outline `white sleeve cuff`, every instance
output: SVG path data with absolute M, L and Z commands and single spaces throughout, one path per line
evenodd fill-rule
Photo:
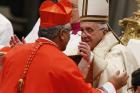
M 103 93 L 116 93 L 116 91 L 112 83 L 108 82 L 106 83 L 99 89 L 103 90 Z

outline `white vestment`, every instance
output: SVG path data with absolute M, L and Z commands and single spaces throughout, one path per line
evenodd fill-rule
M 94 62 L 93 69 L 93 76 L 94 80 L 98 79 L 99 76 L 99 81 L 97 82 L 97 86 L 94 87 L 99 87 L 109 80 L 109 79 L 115 72 L 119 70 L 120 72 L 127 71 L 127 72 L 129 76 L 128 84 L 117 92 L 118 93 L 128 93 L 127 88 L 131 87 L 131 76 L 132 72 L 136 70 L 136 69 L 140 67 L 140 41 L 138 40 L 130 40 L 127 46 L 121 45 L 123 44 L 118 44 L 118 42 L 111 32 L 107 33 L 99 44 L 94 48 L 93 53 L 94 54 L 93 61 Z M 81 71 L 84 76 L 84 78 L 87 74 L 88 68 L 87 64 L 84 60 L 80 62 L 79 67 Z M 93 83 L 95 83 L 94 81 Z
M 94 73 L 99 73 L 100 75 L 100 71 L 102 71 L 100 77 L 98 84 L 98 88 L 100 86 L 109 80 L 109 79 L 115 72 L 119 70 L 120 72 L 127 71 L 128 75 L 130 76 L 128 82 L 128 84 L 117 92 L 120 93 L 128 93 L 127 88 L 131 87 L 131 76 L 132 72 L 136 70 L 139 67 L 138 63 L 140 63 L 140 60 L 136 60 L 136 56 L 133 54 L 132 49 L 131 45 L 125 46 L 121 44 L 112 45 L 116 43 L 116 41 L 108 37 L 112 37 L 108 35 L 104 36 L 109 38 L 105 38 L 100 42 L 101 43 L 99 44 L 103 46 L 98 46 L 94 49 L 94 55 L 98 55 L 99 56 L 94 56 L 94 62 L 97 66 L 93 68 L 93 76 L 97 75 Z M 133 50 L 137 50 L 137 53 L 137 54 L 140 53 L 140 52 L 138 52 L 139 51 L 140 47 L 140 43 L 139 45 L 139 50 L 138 48 L 133 49 Z M 102 44 L 103 43 L 105 44 Z M 108 44 L 109 43 L 111 44 Z
M 4 47 L 5 46 L 9 46 L 9 41 L 10 43 L 11 36 L 13 36 L 13 28 L 11 22 L 5 17 L 1 14 L 0 15 L 0 48 Z

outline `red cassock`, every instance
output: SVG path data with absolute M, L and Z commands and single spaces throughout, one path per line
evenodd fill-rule
M 35 56 L 34 57 L 26 77 L 24 84 L 23 91 L 22 93 L 102 93 L 97 89 L 92 88 L 90 84 L 86 83 L 85 82 L 78 68 L 74 62 L 64 54 L 55 46 L 51 44 L 43 44 L 38 50 Z M 26 64 L 27 59 L 29 56 L 31 52 L 32 47 L 34 47 L 36 43 L 31 43 L 33 44 L 29 44 L 21 45 L 17 46 L 10 50 L 6 56 L 4 62 L 4 67 L 1 74 L 0 83 L 0 93 L 17 93 L 18 80 L 19 80 Z M 50 41 L 43 39 L 38 39 L 39 42 L 50 42 Z
M 10 51 L 11 49 L 11 47 L 2 47 L 4 48 L 0 49 L 0 52 L 6 53 Z

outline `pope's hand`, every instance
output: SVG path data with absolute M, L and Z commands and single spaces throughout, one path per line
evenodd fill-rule
M 85 60 L 87 60 L 88 63 L 90 60 L 90 51 L 91 53 L 90 46 L 85 42 L 80 42 L 78 47 L 80 52 L 80 56 L 81 54 Z
M 111 82 L 114 86 L 116 90 L 120 89 L 121 88 L 125 85 L 127 84 L 128 77 L 129 77 L 127 73 L 127 72 L 120 73 L 120 71 L 118 71 L 110 78 L 109 82 Z

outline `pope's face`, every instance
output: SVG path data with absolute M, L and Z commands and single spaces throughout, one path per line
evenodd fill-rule
M 104 35 L 103 31 L 100 30 L 99 26 L 100 25 L 94 22 L 81 22 L 81 30 L 82 32 L 81 37 L 82 41 L 88 43 L 88 44 L 90 47 L 92 51 L 98 44 L 101 40 Z

